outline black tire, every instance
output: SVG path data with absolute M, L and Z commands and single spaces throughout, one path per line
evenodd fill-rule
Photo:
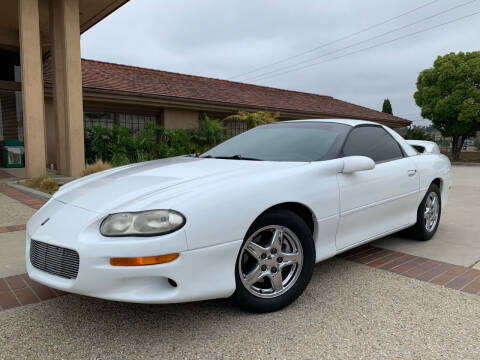
M 277 311 L 290 304 L 301 295 L 311 279 L 315 263 L 315 247 L 311 231 L 304 221 L 297 214 L 285 209 L 275 209 L 259 217 L 251 226 L 247 233 L 237 258 L 235 269 L 236 289 L 232 299 L 242 308 L 248 311 L 260 313 Z M 284 239 L 293 233 L 297 242 L 301 243 L 301 249 L 297 249 L 297 254 L 302 253 L 302 265 L 297 267 L 297 273 L 291 277 L 291 283 L 283 289 L 283 283 L 281 286 L 283 293 L 270 295 L 275 297 L 263 298 L 261 294 L 256 295 L 252 293 L 251 286 L 248 290 L 244 281 L 246 275 L 240 275 L 240 272 L 244 270 L 242 265 L 245 258 L 251 256 L 249 251 L 246 250 L 246 243 L 254 233 L 271 230 L 262 230 L 276 225 L 285 235 Z M 280 241 L 282 248 L 278 254 L 269 251 L 268 256 L 265 252 L 261 255 L 267 257 L 265 261 L 278 261 L 282 259 L 281 255 L 284 251 L 285 243 L 289 239 Z M 274 264 L 271 269 L 267 268 L 267 272 L 273 276 L 280 274 L 280 279 L 282 284 L 284 272 L 293 271 L 287 265 L 282 271 L 280 266 L 277 274 L 272 274 Z M 265 279 L 259 280 L 271 285 L 271 291 L 275 291 L 273 280 L 266 276 Z M 256 268 L 261 267 L 260 259 L 252 257 Z M 273 256 L 278 256 L 274 260 Z M 244 255 L 244 251 L 248 253 Z
M 418 208 L 417 213 L 417 221 L 415 225 L 406 231 L 406 235 L 416 240 L 423 241 L 427 241 L 431 239 L 435 234 L 438 228 L 440 222 L 441 214 L 441 195 L 439 187 L 433 182 L 428 189 L 423 199 Z M 431 193 L 436 193 L 438 200 L 438 217 L 435 226 L 430 230 L 428 230 L 425 224 L 425 219 L 424 215 L 426 210 L 426 205 L 428 198 Z

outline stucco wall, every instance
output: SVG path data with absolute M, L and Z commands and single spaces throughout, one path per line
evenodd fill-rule
M 199 124 L 199 112 L 197 111 L 177 109 L 165 109 L 163 115 L 163 126 L 167 128 L 178 129 L 190 129 L 197 128 Z

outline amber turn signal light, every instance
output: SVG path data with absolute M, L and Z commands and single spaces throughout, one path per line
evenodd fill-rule
M 110 265 L 115 266 L 140 266 L 160 264 L 167 263 L 172 261 L 179 257 L 179 253 L 174 253 L 170 254 L 156 256 L 142 257 L 113 258 L 110 258 Z

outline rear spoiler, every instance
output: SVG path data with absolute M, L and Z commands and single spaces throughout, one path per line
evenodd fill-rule
M 440 154 L 440 150 L 438 146 L 435 142 L 430 141 L 414 140 L 406 140 L 407 143 L 412 146 L 418 150 L 422 153 L 425 153 Z M 417 148 L 421 148 L 420 150 Z

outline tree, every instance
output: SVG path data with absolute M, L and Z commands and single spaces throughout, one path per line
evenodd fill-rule
M 419 75 L 417 82 L 417 90 L 414 95 L 415 101 L 422 110 L 422 117 L 431 120 L 434 126 L 440 131 L 443 136 L 452 138 L 452 159 L 458 160 L 464 143 L 467 138 L 474 136 L 480 128 L 480 52 L 465 53 L 461 52 L 457 54 L 453 53 L 438 57 L 431 68 L 423 70 Z
M 248 129 L 251 129 L 257 126 L 274 122 L 278 121 L 279 113 L 273 113 L 261 111 L 255 112 L 239 111 L 238 114 L 227 116 L 224 121 L 234 120 L 238 120 L 246 123 Z
M 479 151 L 480 149 L 480 132 L 478 132 L 474 140 L 474 146 L 476 146 Z
M 384 100 L 383 105 L 382 112 L 385 113 L 392 115 L 393 115 L 393 112 L 391 103 L 389 99 L 388 98 Z

